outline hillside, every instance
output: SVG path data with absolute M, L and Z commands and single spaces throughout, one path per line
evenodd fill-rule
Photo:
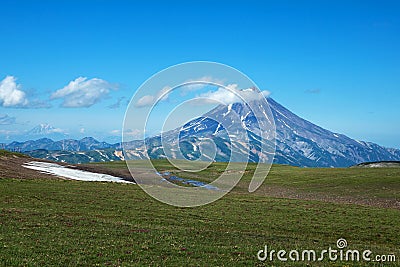
M 346 238 L 349 249 L 372 250 L 374 255 L 399 255 L 400 207 L 398 202 L 400 169 L 396 168 L 357 169 L 353 168 L 337 169 L 300 168 L 281 165 L 274 165 L 268 178 L 263 186 L 253 194 L 246 192 L 254 164 L 250 164 L 249 169 L 244 178 L 233 191 L 218 201 L 203 207 L 186 209 L 169 206 L 155 200 L 136 185 L 49 179 L 43 173 L 32 179 L 17 179 L 0 177 L 0 244 L 0 266 L 77 266 L 150 266 L 154 265 L 177 266 L 271 266 L 314 266 L 314 262 L 282 262 L 276 259 L 262 263 L 257 258 L 257 252 L 265 246 L 272 250 L 311 249 L 318 251 L 331 247 L 335 249 L 338 238 Z M 369 263 L 363 261 L 333 262 L 326 258 L 321 262 L 315 262 L 315 266 L 364 266 Z M 225 163 L 215 163 L 196 178 L 213 179 L 224 169 Z M 123 162 L 90 164 L 93 168 L 120 170 L 127 168 Z M 165 160 L 154 161 L 157 169 L 175 171 Z M 385 262 L 385 266 L 397 266 L 399 262 Z

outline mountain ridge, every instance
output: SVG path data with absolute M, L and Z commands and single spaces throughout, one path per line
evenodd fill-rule
M 400 150 L 395 148 L 388 148 L 369 142 L 354 140 L 345 135 L 329 131 L 298 116 L 271 98 L 267 98 L 275 122 L 276 132 L 276 153 L 274 159 L 274 163 L 305 167 L 349 167 L 364 162 L 392 160 L 400 160 Z M 255 123 L 254 117 L 242 103 L 235 103 L 227 106 L 220 106 L 174 130 L 165 133 L 166 137 L 178 134 L 182 154 L 188 159 L 196 159 L 200 157 L 199 150 L 202 137 L 211 138 L 217 145 L 216 161 L 228 161 L 231 147 L 243 150 L 243 145 L 239 142 L 227 143 L 222 133 L 225 128 L 215 120 L 206 118 L 210 117 L 221 118 L 233 110 L 240 117 L 249 137 L 251 150 L 249 159 L 252 163 L 258 161 L 260 156 L 268 157 L 268 155 L 260 155 L 261 146 L 260 129 Z M 89 137 L 79 140 L 68 139 L 57 141 L 46 139 L 32 140 L 24 142 L 14 142 L 3 146 L 7 149 L 25 152 L 31 151 L 27 154 L 45 156 L 43 149 L 47 151 L 47 157 L 56 160 L 60 151 L 68 151 L 72 158 L 72 152 L 79 153 L 93 150 L 102 151 L 107 151 L 106 157 L 95 157 L 95 161 L 115 160 L 123 159 L 121 151 L 122 143 L 111 144 L 104 142 L 100 142 L 93 138 Z M 124 143 L 128 156 L 133 159 L 154 158 L 165 158 L 166 156 L 162 148 L 160 136 L 155 136 L 140 140 Z M 68 161 L 68 157 L 64 156 L 62 161 Z M 176 151 L 172 151 L 172 156 L 176 155 Z M 41 153 L 35 153 L 39 148 Z M 144 146 L 144 141 L 149 149 Z M 93 160 L 88 157 L 89 162 Z
M 87 151 L 91 150 L 100 149 L 112 148 L 118 144 L 111 144 L 104 142 L 99 141 L 92 137 L 85 137 L 81 139 L 77 140 L 73 139 L 64 139 L 57 141 L 53 141 L 52 139 L 44 137 L 39 139 L 33 140 L 23 141 L 25 142 L 14 141 L 8 144 L 2 144 L 2 147 L 8 150 L 24 152 L 41 149 L 52 150 L 75 151 L 75 152 L 82 151 Z

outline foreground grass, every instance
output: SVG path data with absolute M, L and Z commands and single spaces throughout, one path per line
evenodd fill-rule
M 322 196 L 343 197 L 350 197 L 360 199 L 369 199 L 377 201 L 382 200 L 400 201 L 400 168 L 301 168 L 284 165 L 273 165 L 263 185 L 255 194 L 266 195 L 270 194 L 269 188 L 274 187 L 279 189 L 292 190 L 296 193 L 304 194 L 305 193 L 318 194 Z M 154 160 L 153 163 L 158 170 L 165 171 L 169 171 L 181 177 L 194 179 L 205 182 L 211 182 L 225 170 L 227 163 L 214 163 L 207 169 L 198 173 L 183 172 L 175 169 L 167 160 Z M 242 179 L 234 191 L 245 193 L 247 192 L 249 183 L 257 165 L 250 163 L 247 168 Z M 126 168 L 126 162 L 110 162 L 98 164 L 105 167 L 117 169 Z
M 273 198 L 258 194 L 247 194 L 238 189 L 216 202 L 199 208 L 176 208 L 157 202 L 147 195 L 137 185 L 38 179 L 34 180 L 0 179 L 0 266 L 95 266 L 255 266 L 259 265 L 276 266 L 303 266 L 307 263 L 258 262 L 255 254 L 266 245 L 271 249 L 313 249 L 318 251 L 336 247 L 337 238 L 346 238 L 350 249 L 372 250 L 374 254 L 394 254 L 400 258 L 400 237 L 399 210 L 313 201 Z M 308 263 L 312 266 L 366 266 L 365 262 L 325 262 Z M 298 186 L 320 190 L 325 187 L 310 178 L 310 184 L 294 183 Z M 282 185 L 285 181 L 277 179 L 269 181 Z M 158 167 L 168 169 L 164 162 L 158 162 Z M 112 168 L 118 168 L 117 163 L 103 165 Z M 397 266 L 387 262 L 384 266 Z M 307 179 L 300 175 L 298 180 Z M 209 175 L 214 172 L 210 168 Z

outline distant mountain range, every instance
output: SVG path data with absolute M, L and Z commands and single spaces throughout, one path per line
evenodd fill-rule
M 400 161 L 400 149 L 386 148 L 373 143 L 354 140 L 342 134 L 331 132 L 299 117 L 272 99 L 267 98 L 276 124 L 276 151 L 274 163 L 305 167 L 347 167 L 364 162 L 383 161 Z M 241 149 L 240 142 L 227 143 L 223 136 L 224 127 L 215 120 L 208 119 L 208 117 L 220 117 L 231 112 L 237 113 L 246 129 L 248 134 L 251 148 L 250 161 L 256 162 L 260 156 L 269 156 L 260 154 L 259 129 L 255 122 L 254 117 L 245 105 L 238 103 L 225 106 L 219 106 L 207 113 L 206 116 L 197 118 L 180 127 L 165 134 L 166 138 L 170 135 L 176 135 L 179 131 L 181 153 L 187 158 L 192 159 L 199 157 L 199 145 L 203 137 L 212 138 L 217 147 L 216 161 L 225 161 L 229 160 L 231 146 Z M 20 151 L 36 157 L 74 163 L 116 160 L 123 159 L 120 143 L 112 144 L 97 141 L 93 138 L 88 137 L 80 140 L 73 140 L 69 139 L 58 141 L 53 141 L 47 138 L 23 142 L 13 142 L 9 144 L 3 144 L 4 149 Z M 129 158 L 142 159 L 147 157 L 154 158 L 164 158 L 165 154 L 162 149 L 160 136 L 146 138 L 147 150 L 145 148 L 142 141 L 133 141 L 126 144 L 129 149 Z
M 91 137 L 86 137 L 79 140 L 69 139 L 65 139 L 58 141 L 54 141 L 48 138 L 44 138 L 22 142 L 14 142 L 7 144 L 0 144 L 0 147 L 12 151 L 16 151 L 24 153 L 36 158 L 46 159 L 55 161 L 73 163 L 82 163 L 121 160 L 123 159 L 122 153 L 121 149 L 116 149 L 121 147 L 121 144 L 110 144 L 105 142 L 101 142 Z
M 119 161 L 124 159 L 122 151 L 111 148 L 107 149 L 96 150 L 82 151 L 52 151 L 41 149 L 26 152 L 24 153 L 36 158 L 68 163 L 75 164 L 94 162 L 98 162 Z
M 104 142 L 100 142 L 95 139 L 91 137 L 86 137 L 79 140 L 69 139 L 65 139 L 58 141 L 54 141 L 49 138 L 41 138 L 36 140 L 32 140 L 21 142 L 15 141 L 6 145 L 3 145 L 5 149 L 17 151 L 21 152 L 34 151 L 32 150 L 42 149 L 56 151 L 60 151 L 60 150 L 73 152 L 95 150 L 99 149 L 103 149 L 115 147 L 119 145 L 114 145 Z

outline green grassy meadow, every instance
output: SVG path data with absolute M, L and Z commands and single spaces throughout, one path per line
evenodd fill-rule
M 400 200 L 400 168 L 364 169 L 305 169 L 279 165 L 274 165 L 263 186 L 253 194 L 247 193 L 247 187 L 255 166 L 251 164 L 237 187 L 223 198 L 211 204 L 195 208 L 179 208 L 160 203 L 143 192 L 138 185 L 47 179 L 30 179 L 24 180 L 7 177 L 0 178 L 0 266 L 306 266 L 400 266 L 400 209 L 392 205 Z M 374 254 L 395 254 L 397 263 L 335 262 L 327 260 L 320 262 L 280 262 L 279 260 L 260 262 L 255 254 L 265 246 L 277 250 L 308 249 L 321 250 L 335 247 L 338 238 L 346 238 L 349 249 L 372 250 Z M 158 169 L 172 171 L 181 176 L 210 182 L 224 169 L 225 163 L 215 163 L 202 173 L 194 175 L 177 171 L 164 161 L 154 161 Z M 114 169 L 125 168 L 125 162 L 101 163 L 102 167 Z M 289 197 L 277 196 L 282 191 Z M 383 202 L 382 206 L 373 204 Z

